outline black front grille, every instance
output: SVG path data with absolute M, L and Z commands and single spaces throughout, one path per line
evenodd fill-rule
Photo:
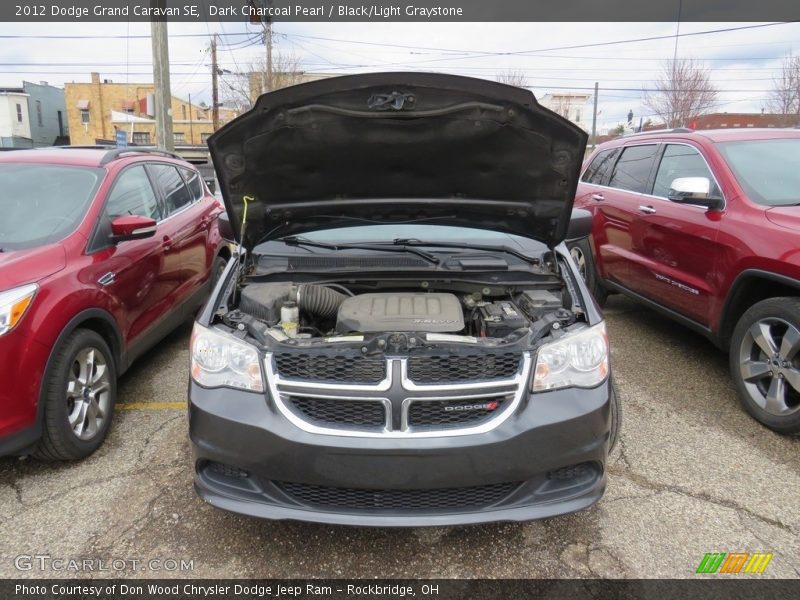
M 339 356 L 332 356 L 320 354 L 294 353 L 281 353 L 275 356 L 276 369 L 281 377 L 285 379 L 308 380 L 322 382 L 337 382 L 353 384 L 377 384 L 385 378 L 386 372 L 386 363 L 383 357 Z
M 312 507 L 327 509 L 343 509 L 381 511 L 413 511 L 467 509 L 477 509 L 491 506 L 505 500 L 521 483 L 503 483 L 471 487 L 435 489 L 362 489 L 329 487 L 296 483 L 274 482 L 280 489 L 299 503 Z
M 318 425 L 337 426 L 344 426 L 350 428 L 381 428 L 385 426 L 386 420 L 385 406 L 379 401 L 318 398 L 295 396 L 288 396 L 288 404 L 309 421 Z
M 474 426 L 493 418 L 502 410 L 505 399 L 501 398 L 485 398 L 474 400 L 452 400 L 416 401 L 411 403 L 408 414 L 408 424 L 415 429 L 427 428 L 443 428 L 461 426 Z
M 211 461 L 212 462 L 207 463 L 206 468 L 224 477 L 231 479 L 245 479 L 249 477 L 249 473 L 236 467 Z
M 411 380 L 417 383 L 429 384 L 446 383 L 511 378 L 517 373 L 522 355 L 515 353 L 499 353 L 489 354 L 483 353 L 472 355 L 441 355 L 427 356 L 423 355 L 413 356 L 408 359 L 408 374 Z

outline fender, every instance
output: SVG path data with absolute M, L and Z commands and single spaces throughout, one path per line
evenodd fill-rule
M 800 280 L 791 277 L 760 269 L 744 269 L 736 278 L 732 284 L 723 304 L 720 314 L 718 331 L 721 338 L 724 334 L 723 327 L 726 322 L 733 303 L 736 299 L 741 289 L 749 279 L 765 279 L 779 283 L 795 289 L 800 293 Z
M 124 348 L 120 331 L 116 322 L 111 314 L 99 308 L 91 308 L 82 311 L 75 315 L 64 327 L 54 342 L 44 370 L 46 378 L 50 372 L 57 348 L 62 344 L 64 340 L 82 324 L 89 320 L 100 320 L 105 323 L 112 334 L 112 339 L 108 341 L 112 351 L 118 376 L 128 369 L 127 354 Z M 44 385 L 40 387 L 38 409 L 41 413 L 43 403 Z

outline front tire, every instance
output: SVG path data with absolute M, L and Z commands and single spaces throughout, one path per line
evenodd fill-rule
M 792 297 L 767 299 L 754 305 L 743 314 L 733 332 L 730 351 L 730 368 L 740 401 L 747 412 L 766 427 L 783 434 L 800 433 L 800 299 Z
M 608 292 L 600 283 L 591 249 L 591 245 L 588 238 L 585 238 L 568 243 L 570 253 L 578 268 L 580 275 L 599 306 L 604 306 L 608 296 Z
M 56 350 L 55 358 L 44 379 L 43 436 L 33 456 L 45 460 L 76 460 L 91 455 L 105 440 L 111 424 L 117 391 L 116 369 L 112 353 L 104 339 L 94 331 L 86 329 L 77 329 L 65 339 Z

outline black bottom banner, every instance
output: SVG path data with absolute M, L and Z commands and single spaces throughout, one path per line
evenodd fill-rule
M 426 580 L 369 580 L 323 579 L 301 580 L 140 580 L 134 579 L 0 580 L 0 598 L 72 600 L 135 600 L 168 599 L 182 600 L 249 599 L 333 600 L 417 598 L 449 600 L 462 600 L 545 598 L 576 600 L 585 598 L 602 599 L 654 598 L 660 600 L 768 598 L 773 599 L 800 599 L 800 580 L 724 579 L 703 578 L 694 580 L 467 580 L 460 579 Z

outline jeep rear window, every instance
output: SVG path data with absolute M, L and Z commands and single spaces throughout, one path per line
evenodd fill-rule
M 649 193 L 648 181 L 658 148 L 656 144 L 640 145 L 625 147 L 616 165 L 608 186 L 640 193 Z
M 584 182 L 597 185 L 603 185 L 605 182 L 614 164 L 614 160 L 619 149 L 615 148 L 600 152 L 592 161 L 584 173 L 582 180 Z
M 104 172 L 102 169 L 44 164 L 1 163 L 0 168 L 0 215 L 0 248 L 7 250 L 27 249 L 60 241 L 74 231 L 83 218 Z
M 718 143 L 719 148 L 739 183 L 753 202 L 769 206 L 800 205 L 800 139 L 771 139 Z

